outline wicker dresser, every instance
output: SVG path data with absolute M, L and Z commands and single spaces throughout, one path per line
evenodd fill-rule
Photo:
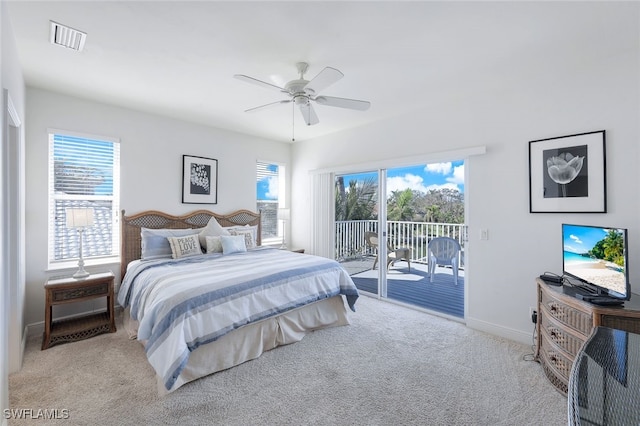
M 562 287 L 549 286 L 541 280 L 537 278 L 538 298 L 538 312 L 536 360 L 541 364 L 546 375 L 554 386 L 562 393 L 566 395 L 569 378 L 574 359 L 582 346 L 591 334 L 595 327 L 601 326 L 623 330 L 635 333 L 640 333 L 640 295 L 633 294 L 630 300 L 625 302 L 624 307 L 616 307 L 598 306 L 579 300 L 572 296 L 564 294 Z

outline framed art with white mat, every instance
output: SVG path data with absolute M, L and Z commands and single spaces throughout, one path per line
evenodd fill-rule
M 606 172 L 605 149 L 605 130 L 538 140 L 529 142 L 529 163 L 530 213 L 606 213 Z

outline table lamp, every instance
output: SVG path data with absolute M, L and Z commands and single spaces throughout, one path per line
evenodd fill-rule
M 67 228 L 77 228 L 79 236 L 79 259 L 78 263 L 79 269 L 72 277 L 78 279 L 87 277 L 91 274 L 84 269 L 83 250 L 83 233 L 86 227 L 94 226 L 94 212 L 93 208 L 66 208 L 66 224 Z
M 281 249 L 287 249 L 285 231 L 286 225 L 286 221 L 290 220 L 290 209 L 288 208 L 278 208 L 277 215 L 278 220 L 282 220 L 283 222 L 283 237 L 282 244 L 280 248 Z

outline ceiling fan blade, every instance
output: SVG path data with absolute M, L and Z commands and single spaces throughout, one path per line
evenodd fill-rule
M 319 120 L 311 104 L 308 101 L 307 103 L 301 104 L 299 106 L 301 112 L 307 125 L 314 125 L 319 123 Z
M 245 110 L 245 112 L 253 112 L 259 109 L 260 109 L 281 104 L 283 104 L 291 102 L 290 98 L 289 100 L 282 100 L 270 103 L 255 107 Z
M 338 81 L 344 76 L 343 73 L 336 69 L 331 67 L 326 67 L 317 75 L 305 86 L 305 90 L 310 88 L 314 93 L 318 93 L 327 87 L 328 87 Z
M 273 84 L 244 75 L 240 74 L 238 74 L 234 75 L 234 77 L 239 80 L 254 84 L 271 89 L 274 89 L 286 93 L 285 89 Z
M 352 99 L 342 98 L 327 96 L 319 96 L 314 99 L 318 104 L 349 109 L 364 111 L 370 107 L 371 103 L 367 101 L 357 100 Z

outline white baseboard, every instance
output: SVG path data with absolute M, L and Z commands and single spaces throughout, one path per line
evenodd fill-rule
M 529 333 L 505 327 L 499 326 L 495 324 L 473 318 L 467 317 L 466 320 L 466 325 L 470 328 L 518 342 L 523 344 L 532 345 L 533 327 L 531 332 Z
M 41 321 L 41 322 L 29 324 L 27 326 L 28 331 L 27 334 L 27 338 L 29 338 L 38 335 L 42 335 L 44 332 L 44 321 Z
M 28 336 L 28 332 L 29 332 L 28 326 L 25 326 L 23 332 L 21 343 L 20 356 L 20 369 L 22 368 L 22 364 L 24 359 L 24 353 L 25 353 Z

